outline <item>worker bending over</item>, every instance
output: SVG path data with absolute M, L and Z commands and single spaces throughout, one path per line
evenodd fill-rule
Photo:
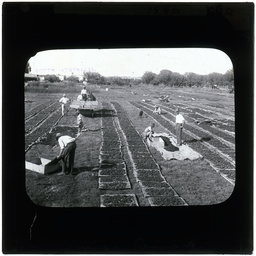
M 146 128 L 143 133 L 144 139 L 147 140 L 147 137 L 152 143 L 152 136 L 153 138 L 155 124 L 153 122 L 152 125 Z
M 56 140 L 58 141 L 60 148 L 60 152 L 58 156 L 57 157 L 58 160 L 62 160 L 62 173 L 60 174 L 64 174 L 66 175 L 70 173 L 72 174 L 73 173 L 74 163 L 75 154 L 76 146 L 75 138 L 73 138 L 67 135 L 63 135 L 63 136 L 59 133 L 57 133 L 56 136 Z
M 153 113 L 158 114 L 160 115 L 161 113 L 161 108 L 159 106 L 155 105 L 155 109 L 154 109 Z

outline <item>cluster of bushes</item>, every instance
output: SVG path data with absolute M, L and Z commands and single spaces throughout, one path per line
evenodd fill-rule
M 46 81 L 52 83 L 61 82 L 60 78 L 57 76 L 53 74 L 54 75 L 45 75 L 44 77 L 44 81 Z M 67 77 L 65 75 L 64 77 L 64 81 L 76 83 L 79 83 L 79 78 L 76 76 L 72 75 Z
M 98 73 L 96 72 L 88 72 L 84 73 L 84 79 L 87 83 L 92 84 L 98 85 L 107 84 L 106 78 Z
M 141 79 L 129 78 L 114 76 L 109 77 L 105 77 L 96 72 L 85 72 L 84 75 L 84 79 L 88 84 L 105 85 L 116 85 L 120 86 L 129 85 L 137 85 L 141 83 Z
M 67 94 L 69 92 L 76 93 L 80 94 L 82 84 L 76 82 L 70 81 L 54 82 L 42 81 L 44 82 L 36 81 L 30 81 L 26 84 L 25 89 L 25 91 L 30 92 L 46 92 L 57 93 L 64 92 L 64 90 Z
M 131 85 L 131 86 L 140 84 L 141 83 L 141 79 L 129 78 L 125 78 L 114 76 L 116 77 L 108 77 L 107 76 L 106 81 L 108 85 L 113 85 L 111 86 L 116 85 L 120 86 L 127 85 Z
M 54 75 L 47 75 L 43 77 L 45 78 L 44 79 L 47 83 L 47 81 L 51 83 L 60 82 L 60 80 L 58 76 Z

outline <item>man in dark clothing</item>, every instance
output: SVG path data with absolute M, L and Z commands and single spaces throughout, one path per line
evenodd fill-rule
M 57 133 L 56 136 L 56 140 L 58 141 L 60 148 L 60 152 L 58 156 L 57 157 L 58 160 L 62 160 L 62 173 L 60 174 L 66 174 L 73 173 L 74 163 L 75 154 L 76 146 L 75 138 L 73 138 L 67 135 L 62 136 L 60 133 Z

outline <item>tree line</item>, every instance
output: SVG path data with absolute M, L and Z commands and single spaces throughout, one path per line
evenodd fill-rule
M 84 79 L 88 84 L 94 84 L 121 85 L 119 86 L 126 85 L 149 84 L 154 85 L 158 85 L 162 84 L 166 86 L 185 87 L 183 86 L 190 87 L 201 87 L 205 86 L 212 87 L 225 87 L 232 88 L 234 85 L 234 75 L 232 69 L 223 74 L 214 72 L 207 75 L 200 75 L 195 73 L 189 72 L 182 75 L 176 72 L 173 72 L 169 70 L 163 70 L 158 74 L 149 71 L 145 72 L 141 78 L 126 78 L 114 76 L 115 77 L 105 77 L 96 72 L 88 72 L 84 73 Z
M 207 86 L 211 87 L 216 85 L 220 87 L 233 87 L 234 81 L 233 70 L 229 70 L 224 74 L 214 72 L 207 75 L 201 75 L 191 72 L 186 73 L 183 75 L 176 72 L 173 72 L 169 70 L 161 70 L 159 74 L 156 74 L 152 72 L 145 72 L 141 79 L 143 83 L 149 84 L 156 85 L 162 84 L 167 86 L 184 87 L 184 86 L 189 87 L 195 87 L 193 86 L 200 87 Z
M 121 77 L 116 76 L 106 77 L 97 72 L 83 72 L 83 81 L 85 81 L 89 84 L 104 85 L 116 85 L 121 86 L 128 85 L 132 86 L 140 84 L 162 85 L 173 87 L 210 87 L 214 88 L 219 87 L 227 87 L 231 89 L 234 88 L 234 76 L 233 69 L 228 70 L 225 74 L 221 74 L 216 72 L 211 73 L 207 75 L 200 75 L 192 72 L 188 72 L 183 75 L 166 69 L 164 69 L 157 74 L 150 71 L 146 71 L 141 78 L 137 78 Z M 55 75 L 45 75 L 43 79 L 51 83 L 60 82 L 60 78 Z M 64 76 L 64 81 L 75 82 L 80 82 L 79 78 L 74 75 L 69 76 Z M 28 62 L 25 73 L 29 73 L 31 69 Z

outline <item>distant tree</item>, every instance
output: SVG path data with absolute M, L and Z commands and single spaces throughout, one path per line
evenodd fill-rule
M 66 78 L 67 81 L 79 83 L 79 78 L 76 76 L 72 75 Z
M 174 72 L 173 72 L 171 76 L 171 85 L 177 87 L 182 87 L 186 85 L 186 80 L 185 76 L 182 75 L 178 73 Z
M 105 77 L 100 75 L 99 73 L 95 72 L 84 72 L 84 80 L 88 82 L 86 83 L 93 84 L 105 84 L 106 82 L 106 81 Z
M 229 90 L 230 93 L 233 93 L 235 88 L 234 85 L 235 85 L 234 82 L 234 74 L 233 69 L 231 69 L 227 71 L 224 75 L 225 86 L 227 86 Z
M 106 84 L 115 85 L 123 86 L 125 85 L 129 85 L 131 84 L 132 86 L 133 79 L 131 78 L 126 78 L 115 76 L 113 77 L 107 77 L 105 78 L 105 82 Z
M 168 70 L 161 70 L 158 76 L 158 78 L 159 82 L 164 84 L 167 85 L 171 85 L 172 77 L 172 71 Z
M 208 80 L 211 85 L 211 86 L 218 85 L 216 86 L 220 86 L 224 85 L 224 79 L 223 75 L 219 73 L 214 72 L 207 75 Z
M 199 83 L 197 83 L 198 81 L 198 74 L 191 72 L 187 72 L 189 73 L 185 73 L 186 81 L 186 86 L 190 87 L 195 86 Z
M 156 77 L 150 82 L 154 85 L 159 85 L 160 84 L 159 75 L 154 76 Z
M 197 85 L 195 86 L 202 87 L 204 86 L 205 76 L 203 75 L 197 75 Z
M 233 69 L 231 69 L 227 71 L 224 75 L 224 79 L 226 82 L 230 84 L 234 84 L 234 74 Z
M 152 82 L 157 75 L 155 73 L 148 71 L 146 72 L 145 72 L 141 79 L 142 83 L 149 84 Z
M 132 85 L 137 85 L 141 83 L 141 79 L 137 78 L 133 78 L 131 82 Z
M 54 75 L 46 75 L 45 74 L 44 79 L 52 83 L 56 82 L 60 82 L 60 81 L 59 77 L 53 74 Z

